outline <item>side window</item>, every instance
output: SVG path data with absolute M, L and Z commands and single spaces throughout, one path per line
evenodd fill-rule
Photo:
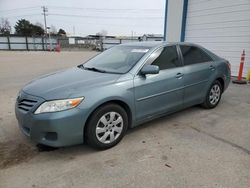
M 163 48 L 159 56 L 153 61 L 152 65 L 155 65 L 159 66 L 160 70 L 168 69 L 177 67 L 181 66 L 181 63 L 180 63 L 176 48 L 176 46 L 168 46 Z
M 180 47 L 183 57 L 184 63 L 185 65 L 189 65 L 199 63 L 205 62 L 212 61 L 211 57 L 207 55 L 204 51 L 196 47 L 190 46 L 181 45 Z

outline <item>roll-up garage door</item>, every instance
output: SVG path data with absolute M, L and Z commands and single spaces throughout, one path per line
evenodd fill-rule
M 246 57 L 244 69 L 243 73 L 246 77 L 247 72 L 250 68 L 250 0 L 189 0 L 188 2 L 187 15 L 185 37 L 185 42 L 192 42 L 197 43 L 205 47 L 220 56 L 225 58 L 230 61 L 232 69 L 232 75 L 234 76 L 238 75 L 239 64 L 242 51 L 245 49 Z

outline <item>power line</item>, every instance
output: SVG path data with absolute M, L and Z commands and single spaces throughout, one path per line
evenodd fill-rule
M 35 7 L 27 7 L 14 9 L 2 10 L 1 9 L 1 13 L 3 12 L 7 12 L 16 11 L 14 12 L 18 11 L 23 10 L 33 9 L 37 9 L 40 7 L 37 6 L 33 6 Z
M 149 11 L 162 11 L 165 9 L 120 9 L 114 8 L 116 9 L 106 8 L 85 8 L 75 7 L 71 7 L 55 6 L 50 6 L 51 8 L 60 9 L 65 9 L 69 10 L 67 9 L 83 10 L 101 11 L 144 11 L 142 12 Z
M 124 17 L 120 17 L 116 16 L 117 17 L 105 16 L 88 16 L 84 15 L 68 14 L 60 14 L 52 13 L 48 15 L 58 16 L 71 17 L 91 18 L 95 18 L 100 19 L 100 18 L 107 19 L 163 19 L 163 17 L 127 17 L 129 16 Z
M 76 23 L 81 25 L 92 24 L 103 26 L 107 26 L 108 27 L 112 26 L 117 27 L 143 27 L 148 28 L 148 26 L 146 25 L 141 25 L 135 24 L 137 25 L 132 25 L 116 24 L 102 23 L 90 22 L 86 22 L 72 21 L 68 21 L 56 19 L 53 19 L 53 21 L 59 22 L 72 24 L 73 23 L 75 24 Z M 150 26 L 157 27 L 161 27 L 163 26 L 157 25 L 152 25 Z
M 24 15 L 20 15 L 8 16 L 4 16 L 4 18 L 16 18 L 21 17 L 34 16 L 40 16 L 40 14 L 28 14 Z

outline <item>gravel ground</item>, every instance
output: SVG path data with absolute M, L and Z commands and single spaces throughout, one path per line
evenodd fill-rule
M 17 92 L 27 82 L 43 74 L 74 66 L 96 54 L 95 52 L 63 52 L 59 53 L 41 52 L 0 52 L 0 175 L 0 188 L 12 187 L 116 187 L 215 187 L 224 188 L 233 187 L 250 188 L 250 85 L 231 85 L 224 94 L 219 106 L 212 110 L 205 110 L 199 107 L 193 107 L 163 118 L 155 120 L 128 131 L 122 142 L 115 147 L 105 151 L 96 151 L 85 145 L 81 145 L 53 150 L 49 148 L 39 146 L 24 137 L 19 131 L 14 113 L 14 104 Z

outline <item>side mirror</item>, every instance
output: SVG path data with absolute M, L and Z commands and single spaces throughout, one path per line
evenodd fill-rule
M 143 66 L 143 67 L 140 72 L 142 75 L 151 74 L 158 74 L 159 72 L 159 66 L 153 65 L 147 65 Z

